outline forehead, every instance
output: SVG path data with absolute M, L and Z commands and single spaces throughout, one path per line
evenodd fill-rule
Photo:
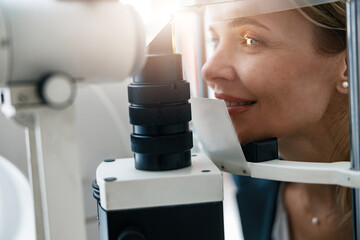
M 209 23 L 210 30 L 217 31 L 236 28 L 245 26 L 258 29 L 266 31 L 276 31 L 293 32 L 294 27 L 295 28 L 301 31 L 303 31 L 311 26 L 311 24 L 303 16 L 298 10 L 288 10 L 279 12 L 260 15 L 248 17 L 241 17 L 232 19 L 211 21 Z

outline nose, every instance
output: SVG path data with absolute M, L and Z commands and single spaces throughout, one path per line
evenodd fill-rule
M 235 62 L 233 56 L 233 52 L 223 47 L 215 50 L 213 56 L 203 65 L 202 70 L 202 76 L 205 81 L 211 86 L 212 86 L 220 81 L 230 81 L 236 79 L 237 75 L 234 65 Z

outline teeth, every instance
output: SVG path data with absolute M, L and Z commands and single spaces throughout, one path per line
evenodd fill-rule
M 245 106 L 253 104 L 255 102 L 233 102 L 225 101 L 227 107 L 241 106 Z

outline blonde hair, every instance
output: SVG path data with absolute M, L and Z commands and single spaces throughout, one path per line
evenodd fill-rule
M 313 24 L 313 42 L 315 50 L 324 55 L 335 55 L 346 50 L 346 5 L 344 1 L 335 2 L 298 9 L 303 16 Z M 349 188 L 341 187 L 337 187 L 336 192 L 336 201 L 339 205 L 344 215 L 339 224 L 341 224 L 347 221 L 351 220 L 351 213 L 352 208 L 351 203 L 351 194 Z M 338 145 L 334 151 L 339 151 L 344 154 L 343 159 L 350 161 L 349 146 L 349 138 L 347 134 L 346 136 L 340 136 Z M 348 119 L 348 109 L 343 108 L 342 118 Z
M 314 41 L 313 39 L 314 46 L 319 52 L 324 54 L 335 55 L 341 52 L 346 49 L 346 4 L 340 1 L 331 3 L 308 7 L 300 9 L 299 10 L 305 18 L 309 20 L 313 25 Z

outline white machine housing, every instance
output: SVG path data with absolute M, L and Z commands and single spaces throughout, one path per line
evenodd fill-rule
M 48 1 L 38 0 L 34 1 L 18 0 L 0 0 L 0 87 L 16 82 L 36 81 L 49 71 L 65 73 L 76 79 L 83 80 L 87 82 L 105 82 L 122 80 L 140 70 L 145 62 L 145 31 L 138 31 L 139 28 L 144 29 L 140 19 L 131 7 L 110 1 L 90 1 L 85 4 L 81 1 Z
M 204 154 L 192 154 L 192 165 L 181 169 L 164 171 L 147 171 L 135 169 L 135 158 L 104 160 L 97 169 L 97 184 L 93 183 L 94 189 L 94 196 L 98 201 L 98 222 L 100 239 L 149 239 L 160 240 L 206 239 L 217 240 L 224 239 L 223 210 L 223 184 L 221 171 Z
M 102 162 L 97 169 L 96 176 L 100 191 L 100 201 L 101 205 L 106 211 L 115 210 L 130 209 L 187 204 L 214 202 L 223 201 L 223 193 L 222 172 L 203 154 L 199 154 L 192 157 L 192 166 L 176 170 L 166 171 L 141 171 L 134 168 L 134 158 L 118 159 L 112 162 Z
M 130 6 L 123 5 L 118 1 L 83 1 L 19 0 L 0 0 L 0 103 L 2 114 L 26 127 L 27 140 L 27 152 L 30 183 L 31 183 L 35 214 L 36 239 L 42 240 L 71 239 L 86 240 L 85 218 L 82 194 L 81 170 L 79 160 L 73 103 L 78 83 L 101 83 L 122 80 L 137 73 L 142 67 L 145 61 L 145 31 L 139 16 Z M 72 215 L 69 222 L 69 211 Z

